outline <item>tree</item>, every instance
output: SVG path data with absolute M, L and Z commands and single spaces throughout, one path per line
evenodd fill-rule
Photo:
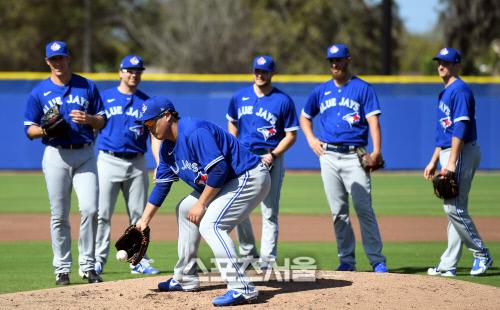
M 486 60 L 493 61 L 490 56 L 496 57 L 496 62 L 498 65 L 498 54 L 491 52 L 494 48 L 494 40 L 500 38 L 500 2 L 496 0 L 477 0 L 473 1 L 463 0 L 440 0 L 445 6 L 444 10 L 440 13 L 441 26 L 444 32 L 445 40 L 445 45 L 454 47 L 461 51 L 463 57 L 462 66 L 462 73 L 465 75 L 478 74 L 480 65 Z

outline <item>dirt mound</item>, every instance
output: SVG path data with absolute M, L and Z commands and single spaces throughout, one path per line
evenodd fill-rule
M 260 293 L 257 303 L 243 306 L 246 308 L 259 309 L 422 309 L 500 309 L 500 289 L 493 287 L 446 278 L 414 275 L 319 271 L 314 282 L 298 282 L 262 281 L 256 283 Z M 203 283 L 200 292 L 158 292 L 156 283 L 166 280 L 166 276 L 107 282 L 98 284 L 80 285 L 42 290 L 0 295 L 0 309 L 7 309 L 127 309 L 131 308 L 146 309 L 199 309 L 212 307 L 211 299 L 226 292 L 226 286 L 219 282 Z

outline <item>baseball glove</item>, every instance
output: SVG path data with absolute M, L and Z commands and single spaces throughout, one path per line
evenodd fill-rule
M 142 231 L 134 225 L 130 225 L 125 231 L 123 235 L 116 241 L 115 246 L 118 251 L 123 250 L 127 252 L 128 257 L 127 261 L 135 266 L 141 261 L 145 254 L 147 250 L 150 240 L 150 228 L 148 227 Z
M 64 136 L 68 133 L 70 129 L 70 125 L 66 121 L 63 116 L 60 112 L 59 106 L 60 105 L 56 104 L 46 112 L 43 116 L 41 120 L 41 127 L 43 130 L 45 136 L 49 138 L 60 137 Z
M 359 158 L 361 166 L 362 166 L 364 170 L 368 172 L 377 170 L 385 167 L 385 162 L 381 157 L 379 161 L 376 161 L 372 159 L 369 153 L 368 153 L 364 147 L 359 147 L 355 150 Z
M 459 187 L 456 181 L 456 177 L 455 173 L 450 171 L 446 171 L 445 173 L 441 173 L 434 176 L 432 182 L 433 182 L 434 192 L 437 197 L 441 199 L 450 199 L 458 196 L 459 192 Z

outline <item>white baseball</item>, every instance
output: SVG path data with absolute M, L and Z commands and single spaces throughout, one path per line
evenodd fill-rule
M 116 259 L 120 261 L 126 261 L 128 259 L 128 255 L 126 251 L 124 250 L 119 250 L 116 255 Z

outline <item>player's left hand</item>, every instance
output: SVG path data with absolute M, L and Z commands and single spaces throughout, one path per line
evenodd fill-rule
M 188 213 L 187 218 L 189 221 L 196 225 L 199 225 L 205 213 L 205 208 L 202 204 L 198 203 L 196 203 L 190 210 Z
M 265 154 L 261 156 L 261 160 L 269 167 L 271 167 L 273 164 L 273 160 L 274 160 L 272 155 L 268 153 L 269 154 Z
M 70 116 L 75 123 L 80 124 L 89 124 L 90 122 L 90 116 L 84 111 L 77 110 L 73 110 L 70 112 Z

